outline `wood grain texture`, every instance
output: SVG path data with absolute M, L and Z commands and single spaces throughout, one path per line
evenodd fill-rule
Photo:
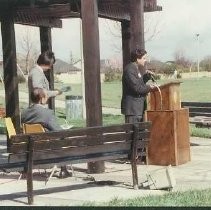
M 188 109 L 178 109 L 180 110 L 151 111 L 147 111 L 147 119 L 152 122 L 152 126 L 150 139 L 148 147 L 148 164 L 157 165 L 179 165 L 190 161 L 190 147 L 189 136 Z

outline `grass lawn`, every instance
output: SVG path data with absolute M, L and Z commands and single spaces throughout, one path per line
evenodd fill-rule
M 211 102 L 211 88 L 210 86 L 211 78 L 204 77 L 199 79 L 181 79 L 181 93 L 181 101 L 190 101 Z M 102 99 L 102 106 L 120 108 L 121 98 L 122 92 L 121 81 L 112 82 L 102 83 L 101 87 Z M 55 88 L 60 88 L 63 86 L 70 85 L 72 88 L 71 92 L 66 93 L 57 97 L 57 99 L 61 100 L 65 100 L 65 95 L 81 95 L 81 84 L 65 84 L 65 85 L 60 82 L 55 82 Z M 195 128 L 195 126 L 190 126 L 191 135 L 196 136 L 207 137 L 211 138 L 210 130 L 205 128 Z M 124 122 L 123 116 L 103 115 L 103 125 L 109 124 L 113 124 L 120 123 Z M 65 123 L 65 110 L 56 109 L 56 113 L 59 118 L 60 125 Z M 85 120 L 71 120 L 70 124 L 72 124 L 76 127 L 85 127 Z M 19 90 L 24 91 L 22 92 L 27 92 L 27 87 L 26 83 L 20 83 L 19 86 Z M 157 80 L 158 84 L 164 84 L 173 80 Z M 20 102 L 20 109 L 25 108 L 28 104 Z M 4 106 L 4 98 L 0 97 L 0 106 Z M 0 90 L 3 89 L 3 85 L 0 82 Z
M 182 79 L 177 81 L 181 81 L 181 101 L 190 101 L 207 102 L 211 102 L 211 78 L 203 77 L 205 78 L 195 79 Z M 114 107 L 120 108 L 120 106 L 122 91 L 121 83 L 122 82 L 118 81 L 117 82 L 113 82 L 103 83 L 102 86 L 102 102 L 103 106 Z M 172 81 L 176 81 L 174 80 L 157 80 L 158 84 L 163 84 Z
M 153 196 L 139 197 L 132 199 L 123 200 L 115 198 L 109 202 L 100 204 L 93 203 L 95 202 L 86 203 L 83 205 L 90 206 L 101 206 L 99 205 L 106 206 L 128 206 L 132 207 L 157 206 L 169 207 L 170 206 L 174 207 L 178 206 L 182 207 L 187 206 L 197 207 L 198 206 L 211 206 L 211 189 L 206 189 L 208 190 L 194 190 L 183 192 L 170 192 L 160 196 Z

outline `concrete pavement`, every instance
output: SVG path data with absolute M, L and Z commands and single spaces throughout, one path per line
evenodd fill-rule
M 74 167 L 76 176 L 64 179 L 59 179 L 53 176 L 46 186 L 45 183 L 45 175 L 44 170 L 40 169 L 41 174 L 36 170 L 34 170 L 34 194 L 35 206 L 77 206 L 82 205 L 85 203 L 94 202 L 100 205 L 114 198 L 121 198 L 125 199 L 150 195 L 160 195 L 169 192 L 164 190 L 152 190 L 146 189 L 132 190 L 132 180 L 130 164 L 126 164 L 114 162 L 106 162 L 106 171 L 102 174 L 86 174 L 86 164 L 74 164 Z M 183 165 L 172 167 L 174 176 L 177 183 L 173 190 L 174 191 L 183 191 L 191 189 L 200 189 L 211 188 L 211 160 L 211 139 L 193 138 L 192 136 L 191 143 L 195 146 L 191 146 L 191 161 Z M 0 172 L 0 206 L 22 206 L 27 205 L 26 188 L 26 179 L 17 180 L 20 173 L 14 172 L 6 173 Z M 159 169 L 163 168 L 163 166 L 145 165 L 138 165 L 139 183 L 146 181 L 146 172 L 150 172 Z M 6 148 L 5 136 L 1 136 L 0 147 L 1 161 Z

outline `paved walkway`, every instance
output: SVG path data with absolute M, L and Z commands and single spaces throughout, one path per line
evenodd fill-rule
M 86 164 L 76 164 L 74 165 L 76 177 L 72 177 L 64 179 L 60 179 L 53 177 L 48 183 L 46 187 L 44 173 L 42 170 L 40 175 L 36 169 L 34 172 L 34 187 L 35 201 L 34 205 L 39 206 L 70 206 L 81 205 L 92 201 L 102 206 L 102 202 L 107 202 L 112 199 L 117 198 L 123 198 L 125 199 L 150 195 L 160 195 L 169 192 L 164 190 L 153 190 L 145 189 L 133 190 L 131 186 L 132 182 L 131 177 L 131 168 L 129 164 L 125 164 L 112 162 L 106 162 L 106 169 L 105 173 L 88 175 L 86 172 Z M 174 176 L 177 183 L 173 190 L 174 191 L 182 191 L 190 189 L 200 189 L 211 188 L 211 139 L 191 138 L 191 143 L 196 146 L 191 146 L 191 161 L 183 165 L 172 167 Z M 20 206 L 27 205 L 26 188 L 26 180 L 22 179 L 17 181 L 19 174 L 16 172 L 12 172 L 7 174 L 0 172 L 0 206 Z M 146 172 L 150 172 L 159 169 L 164 168 L 163 166 L 145 165 L 138 165 L 139 181 L 140 183 L 146 181 Z M 0 152 L 2 158 L 4 154 L 6 147 L 5 136 L 1 136 L 0 145 Z M 101 185 L 106 181 L 107 181 L 107 185 Z

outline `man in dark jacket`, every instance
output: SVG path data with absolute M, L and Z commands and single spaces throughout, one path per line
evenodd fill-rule
M 143 121 L 143 116 L 145 108 L 145 102 L 147 94 L 153 89 L 155 88 L 155 86 L 151 84 L 146 84 L 146 83 L 151 77 L 152 72 L 145 70 L 145 66 L 147 53 L 145 50 L 139 49 L 137 49 L 131 52 L 131 63 L 128 64 L 125 68 L 123 72 L 122 81 L 122 92 L 121 111 L 125 116 L 125 122 L 127 123 L 131 123 Z

